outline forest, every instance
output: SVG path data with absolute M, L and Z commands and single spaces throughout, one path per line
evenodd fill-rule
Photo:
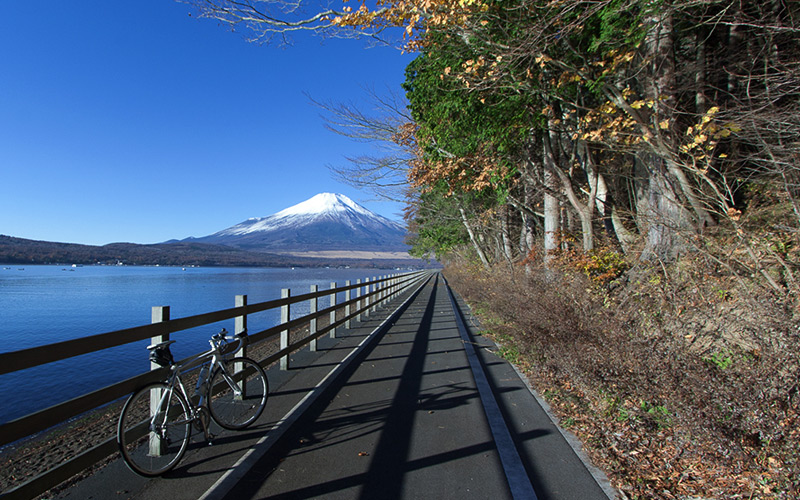
M 288 3 L 193 1 L 203 15 L 252 32 L 255 41 L 278 40 L 295 30 L 306 29 L 333 36 L 369 37 L 418 54 L 407 70 L 403 96 L 374 96 L 377 112 L 371 114 L 347 105 L 324 104 L 330 129 L 360 140 L 373 140 L 391 146 L 389 154 L 358 158 L 334 174 L 384 196 L 405 199 L 414 255 L 440 258 L 447 277 L 467 300 L 499 347 L 499 353 L 522 368 L 598 465 L 609 475 L 621 498 L 796 498 L 800 493 L 800 385 L 800 300 L 798 296 L 800 197 L 800 4 L 786 0 L 385 0 L 320 10 L 305 18 Z

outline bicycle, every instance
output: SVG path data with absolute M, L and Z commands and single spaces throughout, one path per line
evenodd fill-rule
M 191 438 L 192 425 L 203 431 L 206 442 L 210 445 L 214 436 L 209 431 L 209 417 L 222 428 L 236 430 L 245 428 L 254 423 L 264 410 L 269 393 L 268 379 L 258 363 L 247 357 L 230 357 L 230 353 L 238 351 L 246 342 L 246 332 L 229 337 L 224 329 L 209 340 L 210 350 L 191 357 L 179 363 L 175 362 L 169 348 L 175 341 L 171 340 L 148 346 L 150 360 L 170 371 L 168 377 L 162 382 L 149 383 L 133 393 L 122 408 L 117 428 L 117 442 L 124 461 L 131 470 L 145 477 L 159 476 L 174 468 L 184 455 Z M 201 366 L 194 394 L 190 397 L 181 378 L 182 374 Z

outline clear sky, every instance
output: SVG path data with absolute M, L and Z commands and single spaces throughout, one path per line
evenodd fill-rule
M 326 131 L 319 109 L 310 103 L 305 93 L 320 101 L 361 103 L 365 87 L 398 90 L 411 56 L 389 47 L 371 47 L 360 41 L 296 37 L 290 47 L 254 45 L 212 20 L 190 17 L 191 7 L 171 0 L 27 0 L 4 2 L 0 22 L 0 234 L 32 239 L 101 245 L 113 242 L 155 243 L 171 239 L 207 235 L 250 218 L 269 215 L 322 192 L 338 192 L 393 220 L 400 220 L 401 205 L 375 201 L 371 195 L 335 181 L 326 166 L 347 164 L 344 157 L 367 153 L 370 147 Z

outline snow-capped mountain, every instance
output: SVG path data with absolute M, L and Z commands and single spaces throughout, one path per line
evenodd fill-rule
M 328 251 L 405 252 L 409 249 L 404 242 L 406 231 L 401 225 L 374 213 L 341 194 L 321 193 L 303 202 L 266 217 L 252 218 L 208 236 L 192 239 L 199 242 L 224 245 L 248 250 L 278 253 Z

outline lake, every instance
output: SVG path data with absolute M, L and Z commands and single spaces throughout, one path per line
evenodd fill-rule
M 280 298 L 281 288 L 290 288 L 293 295 L 308 293 L 312 284 L 319 285 L 320 290 L 329 289 L 331 281 L 342 287 L 346 282 L 398 273 L 402 271 L 374 269 L 204 268 L 109 266 L 31 266 L 0 264 L 0 353 L 142 325 L 150 324 L 152 306 L 170 306 L 170 317 L 174 319 L 234 307 L 235 295 L 246 294 L 250 304 Z M 138 342 L 13 373 L 0 375 L 0 422 L 5 422 L 149 370 L 147 340 Z M 233 332 L 233 320 L 175 333 L 172 350 L 177 360 L 208 348 L 209 337 L 224 327 Z M 248 330 L 254 333 L 279 323 L 279 310 L 274 310 L 248 317 Z M 308 313 L 308 303 L 292 305 L 292 318 Z M 319 306 L 326 307 L 330 304 L 323 298 Z M 342 292 L 336 302 L 345 300 Z

